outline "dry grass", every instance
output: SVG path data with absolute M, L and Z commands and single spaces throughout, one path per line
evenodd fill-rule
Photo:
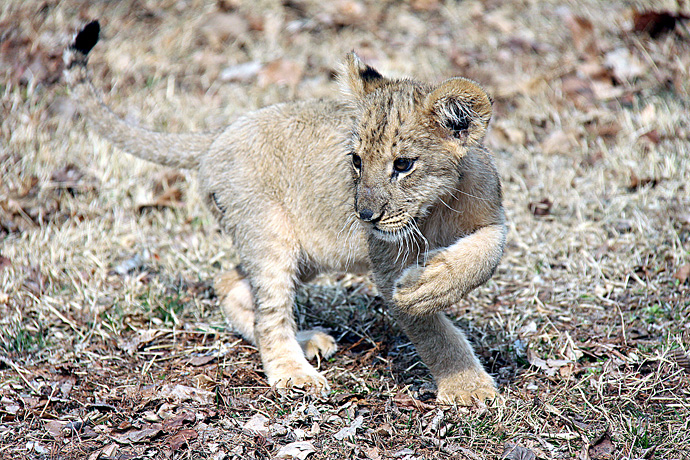
M 283 445 L 303 439 L 313 444 L 312 458 L 502 458 L 530 458 L 524 448 L 541 458 L 690 458 L 690 287 L 682 268 L 690 263 L 690 38 L 687 22 L 656 38 L 632 31 L 634 1 L 613 5 L 605 1 L 559 2 L 372 2 L 243 2 L 231 13 L 237 22 L 225 40 L 213 20 L 220 7 L 209 1 L 36 2 L 13 0 L 0 4 L 0 298 L 0 458 L 274 458 Z M 353 48 L 385 73 L 436 81 L 458 74 L 476 79 L 495 95 L 495 116 L 487 142 L 495 151 L 503 181 L 510 228 L 508 251 L 494 279 L 456 307 L 457 321 L 469 331 L 483 360 L 500 383 L 503 399 L 488 408 L 451 409 L 434 406 L 432 380 L 374 296 L 366 278 L 328 278 L 300 293 L 297 306 L 303 322 L 332 329 L 342 351 L 322 366 L 335 390 L 327 401 L 299 394 L 280 395 L 265 386 L 256 350 L 226 330 L 210 286 L 213 277 L 233 264 L 233 252 L 195 193 L 194 174 L 177 175 L 126 155 L 88 134 L 60 80 L 60 52 L 85 19 L 101 18 L 105 36 L 90 60 L 96 82 L 115 111 L 153 128 L 173 131 L 215 129 L 247 110 L 286 100 L 338 95 L 332 75 L 340 57 Z M 231 82 L 220 79 L 223 69 L 254 60 L 264 64 L 258 76 Z M 269 418 L 267 431 L 253 432 L 242 428 L 257 413 Z M 353 437 L 334 438 L 361 415 L 362 424 Z M 655 9 L 676 11 L 674 2 L 655 2 Z M 278 67 L 292 82 L 276 83 Z M 211 392 L 184 395 L 186 386 Z

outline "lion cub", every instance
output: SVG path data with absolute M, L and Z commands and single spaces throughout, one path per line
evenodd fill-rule
M 95 21 L 85 27 L 65 53 L 66 77 L 95 131 L 122 149 L 138 157 L 165 165 L 197 170 L 203 196 L 234 244 L 243 267 L 218 278 L 216 285 L 226 316 L 243 337 L 258 346 L 268 382 L 279 387 L 300 386 L 327 392 L 327 379 L 307 361 L 317 354 L 327 357 L 336 351 L 335 339 L 320 331 L 297 331 L 293 315 L 295 286 L 324 271 L 371 271 L 377 287 L 437 381 L 439 402 L 467 405 L 496 396 L 495 382 L 483 369 L 462 332 L 441 312 L 491 277 L 502 255 L 506 234 L 500 182 L 490 153 L 481 145 L 491 116 L 491 100 L 484 90 L 468 79 L 454 78 L 435 85 L 386 78 L 352 53 L 346 56 L 341 80 L 348 97 L 343 100 L 317 100 L 273 105 L 244 115 L 221 132 L 211 134 L 164 134 L 133 126 L 116 116 L 102 103 L 86 72 L 87 55 L 98 40 L 99 26 Z

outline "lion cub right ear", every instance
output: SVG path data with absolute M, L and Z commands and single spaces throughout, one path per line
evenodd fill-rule
M 457 77 L 443 82 L 428 94 L 424 102 L 424 108 L 427 114 L 434 119 L 449 138 L 457 139 L 463 144 L 480 144 L 485 135 L 492 113 L 492 101 L 488 94 L 480 86 L 468 79 Z
M 361 99 L 376 89 L 384 85 L 388 80 L 372 67 L 364 63 L 354 52 L 347 53 L 343 66 L 340 79 L 342 89 L 347 93 L 357 99 Z

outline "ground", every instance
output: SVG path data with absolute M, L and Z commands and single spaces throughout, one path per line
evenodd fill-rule
M 356 1 L 129 0 L 105 2 L 9 0 L 0 7 L 0 458 L 103 459 L 156 458 L 348 458 L 373 459 L 690 458 L 690 111 L 690 36 L 684 3 L 629 1 Z M 340 97 L 335 77 L 340 59 L 352 48 L 384 74 L 437 82 L 457 74 L 478 80 L 494 97 L 494 116 L 486 143 L 494 151 L 503 183 L 509 233 L 505 256 L 492 281 L 473 292 L 450 312 L 468 332 L 481 359 L 500 385 L 501 400 L 470 408 L 437 407 L 432 379 L 363 276 L 329 276 L 301 290 L 296 306 L 302 326 L 321 326 L 336 336 L 340 349 L 334 358 L 318 364 L 334 388 L 328 399 L 297 392 L 282 394 L 267 386 L 256 349 L 226 328 L 212 286 L 214 277 L 234 265 L 233 249 L 200 201 L 193 172 L 170 170 L 135 159 L 89 133 L 61 78 L 61 53 L 75 30 L 92 18 L 100 18 L 104 33 L 90 60 L 95 83 L 116 113 L 153 129 L 175 131 L 216 130 L 244 112 L 273 103 L 315 97 Z

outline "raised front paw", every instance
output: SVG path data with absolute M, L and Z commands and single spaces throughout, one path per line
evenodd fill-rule
M 453 286 L 453 280 L 447 279 L 448 275 L 443 269 L 443 264 L 433 262 L 425 266 L 414 266 L 407 268 L 396 282 L 393 294 L 393 301 L 396 307 L 405 313 L 416 316 L 434 313 L 442 310 L 450 305 L 448 298 L 449 289 Z
M 335 339 L 331 336 L 320 330 L 297 331 L 296 338 L 301 347 L 304 352 L 306 358 L 310 360 L 318 356 L 325 358 L 331 357 L 337 350 L 337 345 Z
M 305 364 L 296 363 L 288 364 L 281 364 L 274 369 L 267 372 L 269 384 L 278 388 L 290 388 L 297 387 L 308 391 L 311 393 L 326 395 L 330 392 L 330 387 L 325 377 L 305 361 Z
M 437 403 L 441 404 L 467 406 L 471 406 L 479 402 L 484 402 L 498 397 L 498 391 L 491 376 L 482 369 L 470 369 L 443 378 L 438 381 Z

